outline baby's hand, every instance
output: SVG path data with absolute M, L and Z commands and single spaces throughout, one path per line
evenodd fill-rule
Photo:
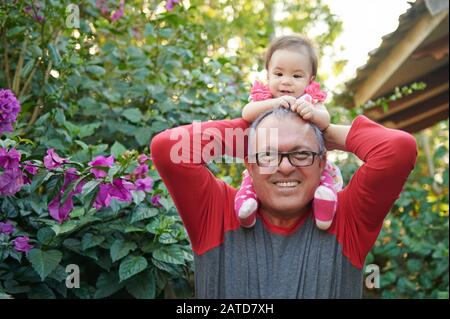
M 283 108 L 290 109 L 296 102 L 296 98 L 292 96 L 285 95 L 274 99 L 274 107 L 276 108 L 280 106 L 285 107 Z
M 304 120 L 309 121 L 317 126 L 321 131 L 325 130 L 329 126 L 330 122 L 330 116 L 327 110 L 324 105 L 320 103 L 316 105 L 312 104 L 312 100 L 310 96 L 306 95 L 299 98 L 293 106 L 291 106 L 291 110 L 298 113 Z
M 291 110 L 298 113 L 304 120 L 312 121 L 314 113 L 314 106 L 310 97 L 308 95 L 305 99 L 303 96 L 301 98 L 297 99 L 295 103 L 291 106 Z

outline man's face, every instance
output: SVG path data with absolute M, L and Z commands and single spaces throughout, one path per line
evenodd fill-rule
M 322 172 L 326 161 L 325 157 L 321 158 L 316 156 L 314 162 L 311 166 L 303 167 L 293 167 L 285 156 L 278 167 L 273 169 L 271 173 L 267 173 L 267 168 L 261 168 L 255 163 L 248 163 L 247 168 L 253 180 L 253 184 L 258 198 L 260 200 L 262 209 L 269 212 L 286 217 L 290 217 L 304 213 L 309 208 L 309 204 L 313 198 L 315 190 L 319 186 L 320 178 Z M 280 119 L 270 115 L 264 119 L 258 127 L 256 138 L 256 152 L 264 152 L 268 150 L 276 148 L 276 145 L 270 145 L 270 140 L 268 137 L 270 128 L 274 128 L 278 130 L 277 138 L 278 152 L 307 151 L 319 152 L 319 145 L 315 134 L 311 126 L 300 118 L 292 116 Z

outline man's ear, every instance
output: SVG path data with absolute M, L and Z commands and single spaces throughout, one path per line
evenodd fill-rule
M 319 166 L 322 172 L 325 169 L 327 161 L 327 157 L 326 152 L 325 154 L 321 156 Z
M 245 156 L 244 159 L 244 164 L 246 168 L 250 175 L 251 177 L 253 174 L 252 175 L 253 171 L 252 173 L 253 168 L 253 164 L 252 166 L 250 162 L 249 164 L 248 157 L 249 156 Z

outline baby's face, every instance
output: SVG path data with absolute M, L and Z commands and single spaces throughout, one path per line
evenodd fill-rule
M 312 67 L 308 56 L 299 52 L 285 49 L 275 50 L 272 56 L 269 64 L 268 75 L 268 83 L 272 96 L 276 98 L 285 95 L 289 95 L 297 98 L 303 95 L 305 89 L 312 79 Z

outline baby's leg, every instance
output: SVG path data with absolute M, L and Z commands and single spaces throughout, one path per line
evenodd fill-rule
M 256 214 L 258 203 L 257 205 L 256 195 L 253 187 L 251 178 L 246 169 L 243 174 L 243 179 L 240 187 L 236 194 L 235 199 L 235 211 L 240 222 L 241 226 L 249 228 L 255 224 L 256 220 Z
M 336 211 L 337 201 L 337 193 L 335 189 L 333 184 L 334 182 L 330 171 L 326 168 L 323 172 L 321 178 L 321 182 L 319 186 L 316 190 L 314 196 L 313 207 L 315 219 L 317 227 L 323 230 L 328 229 L 331 225 Z

